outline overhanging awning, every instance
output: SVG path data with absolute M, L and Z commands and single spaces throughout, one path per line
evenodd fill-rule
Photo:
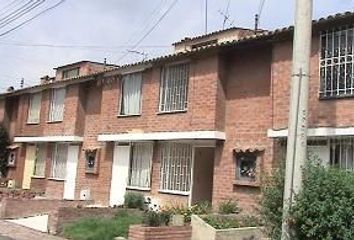
M 31 142 L 83 142 L 83 137 L 75 136 L 42 136 L 38 137 L 14 137 L 14 142 L 22 143 Z
M 332 127 L 319 127 L 317 128 L 308 128 L 307 135 L 309 137 L 323 137 L 348 136 L 354 136 L 354 127 L 342 127 L 338 128 Z M 288 129 L 284 129 L 278 130 L 269 129 L 267 135 L 271 138 L 283 138 L 288 136 Z
M 142 132 L 132 133 L 110 134 L 102 134 L 98 136 L 98 141 L 106 142 L 113 141 L 141 141 L 164 140 L 225 140 L 225 133 L 218 131 L 190 131 L 186 132 L 154 132 L 146 133 Z

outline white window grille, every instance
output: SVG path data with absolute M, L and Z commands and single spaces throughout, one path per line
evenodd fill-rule
M 131 74 L 128 74 L 123 76 L 122 81 L 122 88 L 121 107 L 120 114 L 123 115 L 136 115 L 140 114 L 141 104 L 141 99 L 142 77 L 142 73 L 135 73 Z
M 354 138 L 344 138 L 342 139 L 331 139 L 330 142 L 330 162 L 332 166 L 337 166 L 340 168 L 352 171 L 353 169 L 354 171 L 353 165 L 354 167 Z
M 27 123 L 39 123 L 40 121 L 41 102 L 42 98 L 42 94 L 40 93 L 35 93 L 30 96 L 28 115 Z
M 54 150 L 52 162 L 51 177 L 57 179 L 65 179 L 66 177 L 66 168 L 68 149 L 68 145 L 66 144 L 56 144 Z
M 42 144 L 38 144 L 40 145 L 37 145 L 36 156 L 35 161 L 34 172 L 34 176 L 40 176 L 44 177 L 45 175 L 45 171 L 46 153 L 46 145 Z
M 161 150 L 160 184 L 161 190 L 166 191 L 178 192 L 187 193 L 190 191 L 191 183 L 192 153 L 192 146 L 188 144 L 176 143 L 162 143 Z
M 80 70 L 80 68 L 75 68 L 71 69 L 65 70 L 63 72 L 63 79 L 71 78 L 79 76 Z
M 332 97 L 353 95 L 354 85 L 353 74 L 354 70 L 353 57 L 353 49 L 354 31 L 353 26 L 346 26 L 344 27 L 321 32 L 321 45 L 320 68 L 321 88 L 320 95 L 323 97 Z
M 129 181 L 128 185 L 131 187 L 146 188 L 150 188 L 151 167 L 153 151 L 153 143 L 134 143 L 132 146 L 132 151 L 131 156 L 129 176 Z
M 52 92 L 52 96 L 50 108 L 49 117 L 49 121 L 51 122 L 58 121 L 62 121 L 64 116 L 64 104 L 65 100 L 66 90 L 65 88 L 59 88 L 57 89 L 53 89 Z
M 187 109 L 187 96 L 188 92 L 189 72 L 189 64 L 187 63 L 180 64 L 167 66 L 162 69 L 161 76 L 160 97 L 159 112 L 165 112 L 182 111 Z

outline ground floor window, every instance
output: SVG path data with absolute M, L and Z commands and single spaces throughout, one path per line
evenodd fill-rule
M 53 156 L 52 160 L 51 177 L 54 178 L 61 179 L 65 179 L 66 177 L 66 167 L 68 151 L 68 145 L 66 144 L 56 144 L 54 148 Z
M 256 172 L 257 164 L 258 152 L 243 151 L 241 152 L 237 152 L 236 155 L 236 178 L 237 180 L 246 181 L 255 181 L 256 179 Z
M 129 176 L 128 186 L 133 187 L 146 188 L 150 188 L 151 168 L 153 149 L 153 143 L 136 143 L 132 144 L 130 161 Z
M 45 170 L 46 152 L 46 145 L 44 144 L 38 144 L 36 147 L 36 149 L 35 162 L 33 175 L 35 176 L 39 176 L 44 177 L 45 175 Z
M 337 166 L 343 169 L 349 170 L 353 170 L 354 162 L 354 138 L 344 138 L 342 139 L 331 139 L 330 142 L 330 164 L 334 166 Z
M 182 192 L 186 192 L 186 193 L 190 191 L 191 183 L 192 154 L 192 147 L 190 144 L 176 143 L 163 143 L 161 147 L 161 156 L 160 179 L 160 186 L 161 190 L 168 191 Z

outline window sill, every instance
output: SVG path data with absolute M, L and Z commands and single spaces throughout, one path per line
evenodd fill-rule
M 26 125 L 38 125 L 41 123 L 37 122 L 26 122 Z
M 159 190 L 158 192 L 160 193 L 167 194 L 180 195 L 185 196 L 189 196 L 190 194 L 190 192 L 177 191 L 169 190 Z
M 350 94 L 335 96 L 323 96 L 321 93 L 319 96 L 319 100 L 331 100 L 346 99 L 354 98 L 354 94 Z
M 244 180 L 234 180 L 233 184 L 236 185 L 241 186 L 256 187 L 260 187 L 260 183 L 256 181 Z
M 62 120 L 58 120 L 56 121 L 47 121 L 47 124 L 52 124 L 61 123 L 64 121 Z
M 158 112 L 155 114 L 160 115 L 171 114 L 186 113 L 187 111 L 187 109 L 183 110 L 180 110 L 172 111 Z
M 138 187 L 134 186 L 127 186 L 126 189 L 131 190 L 146 191 L 151 191 L 151 188 Z
M 38 176 L 35 175 L 31 176 L 31 178 L 38 179 L 44 179 L 47 177 L 43 176 Z
M 119 114 L 118 116 L 117 114 L 117 118 L 127 118 L 140 117 L 141 115 L 142 114 L 137 114 L 123 115 Z
M 55 181 L 59 181 L 64 182 L 65 180 L 66 179 L 56 178 L 48 178 L 48 180 Z

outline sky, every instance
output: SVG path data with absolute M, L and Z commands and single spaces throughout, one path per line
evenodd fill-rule
M 48 7 L 55 5 L 61 0 L 0 0 L 0 92 L 6 90 L 10 86 L 18 88 L 23 77 L 26 86 L 38 84 L 41 76 L 48 75 L 53 76 L 55 67 L 82 60 L 87 60 L 103 62 L 106 57 L 108 63 L 120 65 L 173 52 L 171 44 L 189 36 L 203 35 L 205 31 L 205 0 L 66 0 L 57 7 L 43 14 L 19 28 L 1 37 L 1 34 L 14 27 Z M 230 19 L 226 23 L 225 27 L 235 26 L 254 29 L 254 15 L 259 11 L 262 0 L 208 0 L 208 32 L 219 30 L 223 28 L 223 17 L 221 13 L 228 14 Z M 271 30 L 293 24 L 295 0 L 265 0 L 261 13 L 260 28 Z M 354 11 L 354 0 L 314 0 L 313 18 L 317 19 L 332 14 L 348 11 Z M 7 14 L 22 4 L 30 4 L 35 4 L 41 2 L 41 5 L 18 20 L 8 23 Z M 129 52 L 135 51 L 140 53 Z

